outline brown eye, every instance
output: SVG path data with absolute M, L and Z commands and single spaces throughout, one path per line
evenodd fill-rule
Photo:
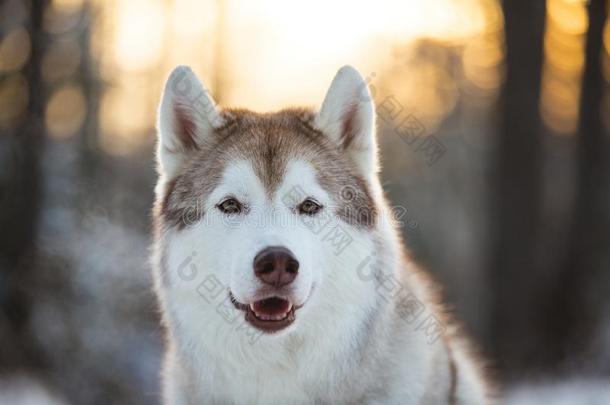
M 218 209 L 222 212 L 226 214 L 236 214 L 241 213 L 243 207 L 242 206 L 236 199 L 232 198 L 228 198 L 217 205 Z
M 299 213 L 307 215 L 313 215 L 319 212 L 322 208 L 322 206 L 313 200 L 308 198 L 300 204 L 298 208 L 299 212 Z

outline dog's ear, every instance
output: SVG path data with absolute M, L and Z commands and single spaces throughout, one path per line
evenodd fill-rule
M 360 170 L 362 175 L 368 178 L 374 176 L 377 171 L 377 151 L 375 121 L 375 107 L 369 88 L 357 70 L 350 66 L 344 66 L 337 73 L 331 84 L 320 109 L 315 118 L 315 126 L 329 137 L 348 153 Z
M 211 141 L 215 129 L 221 126 L 223 121 L 215 104 L 208 91 L 188 66 L 178 66 L 172 72 L 167 80 L 159 108 L 157 125 L 158 133 L 158 146 L 157 150 L 160 173 L 171 179 L 183 163 L 193 151 L 201 149 L 206 143 Z

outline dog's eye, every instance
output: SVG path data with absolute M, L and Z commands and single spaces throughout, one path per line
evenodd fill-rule
M 232 198 L 228 198 L 217 205 L 218 209 L 222 212 L 226 214 L 237 214 L 241 212 L 243 208 L 241 204 L 236 199 Z
M 308 198 L 304 201 L 298 206 L 299 213 L 307 215 L 313 215 L 320 211 L 322 208 L 322 206 L 313 200 Z

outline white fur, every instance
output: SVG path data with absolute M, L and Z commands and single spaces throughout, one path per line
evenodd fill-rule
M 315 125 L 339 144 L 346 120 L 354 120 L 351 124 L 357 133 L 346 152 L 351 156 L 363 175 L 369 179 L 376 175 L 377 169 L 377 147 L 375 137 L 375 110 L 372 96 L 366 83 L 357 70 L 350 66 L 344 66 L 337 73 L 333 80 L 315 120 Z
M 348 153 L 364 173 L 379 211 L 379 220 L 373 231 L 348 225 L 330 213 L 328 226 L 342 226 L 354 240 L 339 255 L 323 234 L 314 234 L 297 215 L 284 197 L 296 186 L 306 195 L 313 197 L 331 212 L 332 199 L 317 181 L 315 168 L 305 160 L 292 159 L 278 188 L 270 197 L 247 159 L 231 161 L 222 174 L 222 180 L 202 206 L 206 214 L 202 221 L 179 231 L 167 229 L 158 243 L 156 254 L 156 285 L 169 335 L 164 381 L 165 402 L 172 405 L 207 404 L 446 404 L 450 381 L 448 344 L 463 379 L 458 379 L 457 405 L 485 404 L 484 387 L 475 365 L 460 346 L 452 344 L 449 337 L 431 342 L 417 324 L 406 324 L 397 318 L 393 298 L 380 295 L 378 283 L 371 277 L 363 277 L 364 270 L 392 277 L 425 304 L 425 316 L 438 315 L 425 283 L 416 275 L 412 264 L 403 260 L 401 243 L 376 174 L 376 150 L 372 101 L 359 100 L 357 92 L 367 91 L 359 74 L 349 66 L 339 71 L 316 119 L 316 124 L 332 137 L 338 133 L 346 106 L 355 103 L 361 131 Z M 295 304 L 303 304 L 293 324 L 279 333 L 262 335 L 243 321 L 243 313 L 230 305 L 227 298 L 228 288 L 240 302 L 248 302 L 260 285 L 252 270 L 253 258 L 263 247 L 279 245 L 289 248 L 300 263 L 294 294 Z M 161 107 L 160 128 L 160 157 L 163 170 L 157 189 L 160 198 L 168 181 L 180 167 L 179 158 L 163 152 L 163 146 L 172 139 L 165 112 L 171 117 L 166 91 Z M 248 214 L 229 219 L 214 207 L 228 195 L 234 196 L 249 206 Z M 201 283 L 212 278 L 218 281 L 224 289 L 216 300 L 204 298 L 198 291 Z M 162 281 L 160 260 L 165 254 L 168 282 Z M 375 257 L 375 269 L 362 269 L 367 257 Z M 217 309 L 224 302 L 223 313 L 234 321 L 226 320 Z M 216 115 L 208 117 L 210 124 Z
M 159 108 L 157 128 L 159 133 L 159 139 L 157 152 L 162 174 L 171 178 L 180 168 L 184 158 L 188 155 L 185 147 L 176 133 L 176 118 L 174 108 L 178 105 L 182 106 L 189 117 L 195 125 L 197 136 L 196 142 L 200 144 L 205 143 L 213 128 L 221 126 L 222 121 L 215 103 L 208 90 L 200 81 L 188 66 L 178 66 L 171 73 L 167 80 Z

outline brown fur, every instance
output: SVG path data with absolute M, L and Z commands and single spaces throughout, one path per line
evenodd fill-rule
M 292 158 L 299 158 L 310 162 L 317 171 L 318 181 L 334 199 L 336 204 L 336 214 L 348 224 L 370 228 L 376 223 L 376 210 L 367 185 L 357 171 L 354 164 L 341 152 L 341 146 L 333 144 L 327 136 L 312 126 L 314 112 L 303 109 L 288 109 L 273 113 L 260 114 L 244 110 L 228 110 L 222 113 L 225 123 L 197 147 L 192 147 L 189 141 L 185 144 L 187 159 L 181 175 L 171 180 L 161 201 L 159 210 L 164 223 L 168 226 L 181 229 L 204 216 L 201 204 L 217 185 L 228 162 L 237 159 L 245 159 L 250 161 L 256 174 L 264 185 L 269 196 L 273 195 L 281 181 L 288 161 Z M 184 115 L 177 130 L 185 130 Z

